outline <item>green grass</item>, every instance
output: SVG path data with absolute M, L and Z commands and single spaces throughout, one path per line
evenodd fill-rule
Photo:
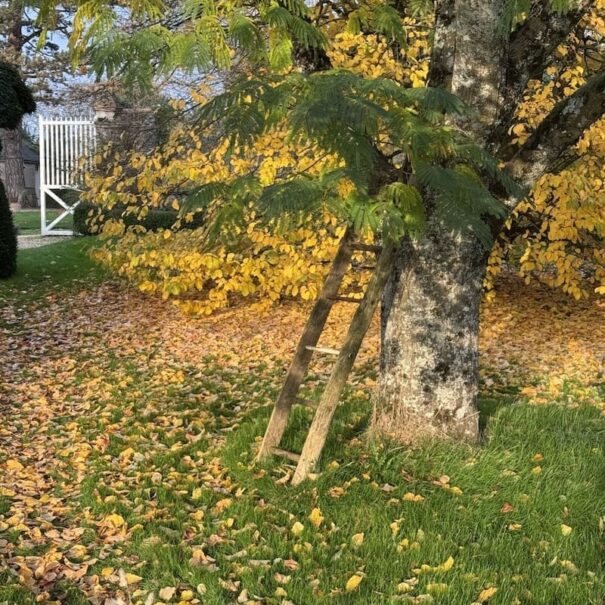
M 165 586 L 205 584 L 205 605 L 232 603 L 242 589 L 277 604 L 276 590 L 285 589 L 289 600 L 299 605 L 319 603 L 376 604 L 407 602 L 396 586 L 406 580 L 411 586 L 410 598 L 431 595 L 412 602 L 470 605 L 488 586 L 498 588 L 489 605 L 531 604 L 554 605 L 601 604 L 604 591 L 598 516 L 605 510 L 603 433 L 605 428 L 598 410 L 589 407 L 573 409 L 560 405 L 533 407 L 506 395 L 481 401 L 486 437 L 481 448 L 452 443 L 429 443 L 418 449 L 364 443 L 371 404 L 367 393 L 349 390 L 334 423 L 317 479 L 296 488 L 276 484 L 287 468 L 280 459 L 258 468 L 253 461 L 253 444 L 263 434 L 270 408 L 255 406 L 274 397 L 281 377 L 262 370 L 234 374 L 209 361 L 206 376 L 187 382 L 160 401 L 154 392 L 139 393 L 151 378 L 132 369 L 132 395 L 119 391 L 123 421 L 120 435 L 113 438 L 105 456 L 97 459 L 84 486 L 81 506 L 99 514 L 118 512 L 132 525 L 142 524 L 132 543 L 124 543 L 125 554 L 138 555 L 145 563 L 135 571 L 144 577 L 142 589 L 152 591 Z M 207 438 L 192 444 L 186 440 L 186 431 L 162 430 L 160 420 L 179 417 L 187 427 L 199 414 L 199 400 L 190 394 L 194 391 L 218 395 L 211 407 L 212 419 L 203 424 L 209 434 L 236 427 L 219 451 L 209 454 Z M 130 476 L 147 478 L 130 482 L 126 499 L 116 486 L 111 463 L 129 446 L 146 456 Z M 299 451 L 310 418 L 308 409 L 297 409 L 286 436 L 286 447 Z M 216 489 L 204 477 L 204 462 L 217 454 L 226 474 L 214 486 L 232 486 L 226 490 Z M 196 544 L 215 560 L 218 572 L 192 565 L 189 558 Z M 194 511 L 205 511 L 204 528 L 184 541 Z M 151 493 L 158 518 L 147 522 L 134 505 L 148 501 Z M 450 571 L 416 574 L 414 569 L 443 564 L 451 555 L 455 564 Z M 342 589 L 355 572 L 364 575 L 358 590 L 348 593 Z M 325 519 L 317 530 L 307 517 L 317 505 Z M 224 512 L 213 513 L 215 503 L 228 496 L 233 502 Z M 461 495 L 434 483 L 445 474 Z M 170 481 L 155 485 L 148 477 L 157 471 Z M 303 534 L 295 537 L 290 529 L 296 520 L 304 525 Z M 221 581 L 228 577 L 240 583 L 234 593 Z M 408 502 L 403 497 L 408 492 L 425 497 L 422 502 Z M 117 496 L 118 503 L 104 504 L 97 494 Z M 141 415 L 151 401 L 162 413 Z M 251 400 L 254 410 L 239 414 L 236 409 Z M 363 532 L 363 545 L 354 548 L 351 537 Z M 288 570 L 286 560 L 296 560 L 298 571 Z M 199 499 L 192 499 L 193 489 L 203 487 Z M 570 536 L 562 534 L 562 523 L 572 528 Z M 83 421 L 90 432 L 97 419 Z M 147 426 L 155 427 L 152 441 L 147 434 Z M 291 576 L 286 585 L 275 574 Z M 193 469 L 187 459 L 203 461 Z M 118 558 L 102 565 L 122 565 Z M 504 505 L 512 505 L 513 511 L 502 512 Z M 435 584 L 446 584 L 441 595 Z
M 279 482 L 292 467 L 277 458 L 259 467 L 253 458 L 283 376 L 263 366 L 231 368 L 208 356 L 199 365 L 174 367 L 160 351 L 104 350 L 102 340 L 93 361 L 83 355 L 71 391 L 77 403 L 86 384 L 94 384 L 86 414 L 56 418 L 44 437 L 53 440 L 65 435 L 65 424 L 75 421 L 86 447 L 108 437 L 106 449 L 92 449 L 78 500 L 66 501 L 76 522 L 88 528 L 81 540 L 98 560 L 90 572 L 99 574 L 103 568 L 123 569 L 141 576 L 139 603 L 168 585 L 184 590 L 204 585 L 203 605 L 245 602 L 242 593 L 267 605 L 294 604 L 392 605 L 402 603 L 456 605 L 476 603 L 484 589 L 496 588 L 487 605 L 602 605 L 605 593 L 600 522 L 605 510 L 605 425 L 602 413 L 594 407 L 574 407 L 569 392 L 550 405 L 532 406 L 520 399 L 514 387 L 488 393 L 480 400 L 482 444 L 475 446 L 449 442 L 429 442 L 415 449 L 392 444 L 367 443 L 365 436 L 371 410 L 371 392 L 362 388 L 348 388 L 338 409 L 316 478 L 294 489 Z M 97 284 L 104 273 L 86 256 L 95 238 L 79 238 L 19 253 L 19 275 L 0 284 L 0 300 L 27 305 L 41 295 Z M 121 514 L 131 531 L 128 539 L 109 548 L 97 537 L 98 520 L 108 513 Z M 283 448 L 299 452 L 311 417 L 310 409 L 295 407 Z M 0 574 L 0 602 L 26 605 L 35 601 L 9 576 Z M 50 597 L 69 605 L 87 603 L 79 588 L 62 581 Z M 312 376 L 305 388 L 307 398 L 318 399 L 320 390 Z M 346 581 L 356 573 L 364 578 L 356 590 L 345 592 Z M 369 365 L 356 370 L 357 385 L 376 371 Z M 193 550 L 201 548 L 209 560 L 204 566 L 192 561 Z M 317 506 L 324 522 L 315 528 L 308 517 Z M 165 369 L 182 371 L 183 379 L 158 377 Z M 57 497 L 67 479 L 64 470 L 57 478 Z M 11 506 L 9 498 L 0 499 L 0 514 Z M 295 521 L 304 524 L 300 535 L 292 532 Z M 406 501 L 406 493 L 423 497 L 419 502 Z M 355 546 L 351 537 L 363 533 L 363 543 Z M 452 569 L 437 569 L 452 556 Z M 408 594 L 397 590 L 403 581 L 411 588 Z M 133 451 L 126 462 L 121 457 L 129 447 Z M 222 509 L 216 504 L 227 499 L 230 504 Z M 6 534 L 2 537 L 17 542 L 19 537 Z M 423 564 L 432 569 L 420 574 Z
M 40 210 L 26 210 L 24 211 L 18 211 L 13 213 L 14 221 L 20 235 L 34 235 L 40 233 Z M 67 215 L 56 226 L 57 229 L 73 229 L 73 215 Z M 47 225 L 60 214 L 59 210 L 48 209 L 47 212 Z
M 36 248 L 25 249 L 18 252 L 18 266 L 16 275 L 9 279 L 0 281 L 0 300 L 12 300 L 31 301 L 46 295 L 50 292 L 57 292 L 91 286 L 99 282 L 105 275 L 103 269 L 89 258 L 89 253 L 97 241 L 94 237 L 84 238 L 77 237 Z

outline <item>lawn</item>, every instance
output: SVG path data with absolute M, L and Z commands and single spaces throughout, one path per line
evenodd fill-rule
M 601 531 L 605 512 L 604 399 L 602 364 L 605 352 L 601 307 L 594 301 L 575 302 L 551 295 L 546 309 L 542 290 L 525 288 L 523 309 L 518 309 L 518 283 L 511 282 L 486 314 L 490 328 L 483 333 L 482 444 L 473 447 L 455 443 L 428 443 L 416 449 L 367 442 L 364 434 L 375 393 L 377 335 L 370 335 L 340 407 L 317 476 L 296 489 L 284 484 L 293 468 L 279 459 L 259 467 L 253 458 L 306 312 L 295 306 L 280 306 L 262 317 L 243 307 L 201 320 L 183 317 L 173 306 L 107 281 L 85 254 L 95 240 L 76 239 L 20 253 L 20 275 L 0 286 L 0 368 L 5 381 L 0 447 L 0 603 L 122 604 L 197 603 L 212 605 L 231 603 L 301 605 L 320 603 L 367 604 L 403 603 L 557 605 L 601 604 L 605 595 Z M 299 451 L 311 411 L 300 407 L 289 426 L 285 448 Z M 305 386 L 309 398 L 318 398 L 328 367 L 318 364 Z M 345 319 L 337 316 L 328 337 L 337 338 Z
M 75 291 L 97 283 L 104 274 L 103 269 L 89 258 L 88 253 L 95 243 L 95 238 L 78 238 L 59 241 L 42 247 L 19 250 L 18 257 L 17 274 L 10 279 L 0 282 L 0 300 L 6 298 L 13 302 L 19 300 L 25 304 L 51 293 L 59 293 L 65 290 Z
M 41 218 L 39 210 L 21 210 L 13 213 L 14 221 L 20 235 L 35 235 L 40 233 Z M 58 229 L 73 229 L 73 215 L 67 215 L 60 221 L 56 227 Z M 51 209 L 47 209 L 47 225 L 60 214 L 60 210 Z

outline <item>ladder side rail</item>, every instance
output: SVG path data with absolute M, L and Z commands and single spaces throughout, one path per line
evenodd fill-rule
M 350 373 L 364 337 L 371 324 L 372 318 L 380 300 L 382 292 L 387 281 L 391 271 L 396 248 L 394 244 L 385 244 L 377 264 L 376 270 L 369 283 L 364 297 L 354 315 L 341 350 L 316 411 L 295 471 L 292 480 L 292 485 L 298 485 L 305 479 L 312 470 L 319 459 L 325 443 L 333 416 L 339 403 L 340 396 Z
M 289 368 L 281 390 L 272 412 L 262 443 L 257 456 L 257 460 L 262 460 L 271 455 L 273 450 L 279 445 L 287 424 L 288 417 L 307 370 L 313 354 L 313 350 L 309 348 L 317 345 L 333 304 L 332 298 L 337 295 L 340 286 L 350 263 L 353 252 L 350 246 L 353 236 L 353 230 L 348 228 L 343 237 L 338 251 L 319 296 L 308 319 Z

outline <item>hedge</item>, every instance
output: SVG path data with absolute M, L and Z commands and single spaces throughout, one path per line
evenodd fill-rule
M 0 278 L 7 278 L 13 275 L 16 271 L 17 249 L 17 238 L 11 210 L 2 182 L 0 180 Z
M 133 215 L 122 216 L 123 209 L 119 208 L 115 208 L 111 210 L 103 209 L 96 205 L 89 203 L 82 202 L 74 209 L 74 231 L 82 235 L 93 235 L 88 224 L 90 210 L 103 215 L 103 220 L 118 219 L 122 220 L 126 226 L 142 225 L 148 231 L 157 231 L 163 229 L 171 229 L 178 220 L 178 211 L 167 209 L 160 209 L 150 210 L 145 218 L 139 219 Z M 197 212 L 194 216 L 193 222 L 183 224 L 180 229 L 194 229 L 203 225 L 203 215 Z

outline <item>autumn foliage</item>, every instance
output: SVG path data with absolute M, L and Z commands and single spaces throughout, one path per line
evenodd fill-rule
M 143 233 L 140 227 L 126 229 L 121 221 L 109 221 L 95 226 L 108 240 L 96 256 L 144 290 L 170 298 L 186 312 L 208 314 L 244 296 L 264 306 L 286 298 L 312 299 L 316 295 L 343 230 L 342 218 L 328 208 L 319 215 L 299 214 L 299 221 L 263 221 L 250 210 L 245 231 L 209 233 L 210 227 L 184 232 Z M 515 210 L 494 247 L 485 284 L 491 293 L 494 281 L 504 265 L 511 267 L 528 281 L 536 279 L 578 298 L 605 291 L 605 222 L 604 185 L 600 169 L 605 152 L 605 123 L 597 122 L 578 143 L 579 160 L 560 174 L 542 176 L 531 194 Z M 147 157 L 135 152 L 121 156 L 108 149 L 99 159 L 100 170 L 89 178 L 88 199 L 106 207 L 125 207 L 125 212 L 142 216 L 152 208 L 171 207 L 181 210 L 182 221 L 190 221 L 195 208 L 185 203 L 182 192 L 194 190 L 197 186 L 252 174 L 258 176 L 263 186 L 269 186 L 288 173 L 319 175 L 329 167 L 339 166 L 340 158 L 323 153 L 317 148 L 304 148 L 289 141 L 285 132 L 272 132 L 259 138 L 252 147 L 233 149 L 214 132 L 199 133 L 186 124 L 175 128 L 168 142 Z M 369 77 L 383 76 L 412 87 L 424 87 L 428 71 L 430 23 L 407 16 L 400 19 L 407 36 L 407 46 L 393 46 L 385 35 L 363 33 L 355 20 L 331 22 L 326 31 L 331 42 L 328 54 L 333 66 Z M 513 130 L 517 142 L 523 143 L 559 99 L 568 96 L 584 83 L 588 68 L 577 39 L 571 38 L 556 51 L 556 58 L 542 81 L 530 81 Z M 605 6 L 599 2 L 587 19 L 592 30 L 605 36 Z M 203 103 L 211 96 L 208 90 L 192 92 L 192 103 Z M 352 189 L 345 179 L 339 185 L 339 194 L 344 200 Z M 219 212 L 229 213 L 228 202 Z M 184 110 L 184 103 L 174 105 Z

